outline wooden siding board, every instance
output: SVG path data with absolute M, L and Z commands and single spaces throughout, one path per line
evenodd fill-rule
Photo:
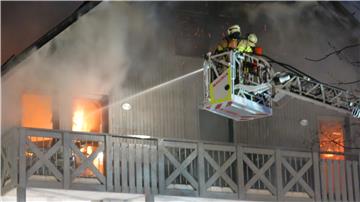
M 360 190 L 359 185 L 360 187 L 359 182 L 360 184 L 359 175 L 359 169 L 358 165 L 359 165 L 357 161 L 353 161 L 352 167 L 353 165 L 353 171 L 352 171 L 353 173 L 354 185 L 355 201 L 360 201 Z
M 353 185 L 352 168 L 352 162 L 348 160 L 346 160 L 346 177 L 347 177 L 348 199 L 350 201 L 354 201 L 353 189 Z
M 125 112 L 117 102 L 129 96 L 171 80 L 202 67 L 202 58 L 195 58 L 169 55 L 157 65 L 160 71 L 153 71 L 147 74 L 147 80 L 143 82 L 132 82 L 128 89 L 114 89 L 110 95 L 110 105 L 109 112 L 111 123 L 111 130 L 116 134 L 135 134 L 148 135 L 156 137 L 184 138 L 191 139 L 199 139 L 199 111 L 198 107 L 202 100 L 202 74 L 193 75 L 178 81 L 173 82 L 142 95 L 131 99 L 133 109 Z

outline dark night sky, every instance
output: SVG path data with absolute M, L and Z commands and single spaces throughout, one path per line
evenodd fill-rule
M 2 0 L 1 5 L 1 65 L 12 55 L 17 55 L 22 51 L 63 20 L 79 7 L 83 3 L 80 1 L 67 1 L 29 2 L 9 2 L 11 1 L 3 2 Z

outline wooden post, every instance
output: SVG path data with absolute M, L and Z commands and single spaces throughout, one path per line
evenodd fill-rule
M 278 148 L 275 153 L 276 156 L 275 160 L 276 158 L 276 176 L 277 194 L 277 199 L 278 201 L 282 201 L 283 199 L 283 195 L 282 191 L 283 187 L 282 180 L 282 169 L 281 156 L 281 152 Z
M 17 202 L 26 202 L 26 188 L 21 186 L 17 186 L 17 191 L 16 189 L 17 193 L 16 191 L 17 195 Z
M 154 195 L 151 193 L 150 189 L 146 188 L 145 191 L 145 201 L 148 202 L 154 202 L 155 200 L 154 199 Z
M 200 196 L 204 196 L 204 195 L 206 191 L 205 184 L 204 159 L 204 147 L 203 143 L 198 143 L 198 181 L 199 189 L 198 187 L 199 195 Z
M 26 147 L 26 133 L 25 129 L 21 129 L 19 138 L 19 183 L 17 187 L 17 202 L 26 202 L 26 159 L 25 155 Z
M 238 188 L 239 198 L 240 200 L 244 200 L 245 198 L 245 187 L 244 178 L 243 161 L 243 147 L 241 146 L 237 146 L 237 163 L 238 181 Z
M 313 152 L 312 156 L 314 173 L 314 197 L 315 201 L 320 201 L 321 199 L 320 181 L 319 164 L 319 154 L 317 152 Z
M 111 136 L 107 135 L 105 138 L 105 151 L 106 169 L 106 190 L 109 191 L 113 191 L 113 169 L 112 165 L 113 157 L 112 138 Z
M 70 161 L 71 155 L 70 146 L 69 144 L 71 143 L 70 134 L 65 132 L 64 134 L 63 132 L 63 136 L 64 160 L 64 174 L 63 185 L 64 189 L 69 189 L 70 187 L 71 178 L 70 167 Z
M 163 140 L 159 140 L 158 145 L 158 156 L 159 162 L 158 160 L 159 165 L 158 169 L 159 181 L 159 193 L 161 194 L 165 194 L 166 190 L 165 181 L 165 170 L 164 165 L 165 167 L 165 162 L 163 150 L 164 144 L 163 145 Z

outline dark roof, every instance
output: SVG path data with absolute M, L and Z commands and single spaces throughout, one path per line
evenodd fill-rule
M 77 21 L 77 19 L 91 10 L 98 5 L 101 1 L 89 1 L 85 2 L 75 10 L 72 14 L 57 25 L 44 35 L 16 56 L 13 56 L 4 63 L 1 67 L 1 76 L 5 75 L 8 71 L 28 57 L 33 49 L 38 49 L 40 48 L 59 34 L 75 22 Z

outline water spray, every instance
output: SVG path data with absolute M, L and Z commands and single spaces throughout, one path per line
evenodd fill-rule
M 131 105 L 128 101 L 136 97 L 137 97 L 141 96 L 145 94 L 161 88 L 168 85 L 176 82 L 186 78 L 190 76 L 194 75 L 203 71 L 203 68 L 201 68 L 194 71 L 178 77 L 173 79 L 157 85 L 142 91 L 137 93 L 133 95 L 131 95 L 123 99 L 110 104 L 101 108 L 100 110 L 107 108 L 108 108 L 113 105 L 120 104 L 125 107 L 122 108 L 127 111 L 131 109 Z M 124 109 L 125 108 L 127 109 Z
M 140 92 L 123 99 L 124 100 L 118 101 L 122 103 L 131 99 L 145 94 L 155 90 L 163 87 L 178 81 L 203 71 L 203 68 L 201 68 L 199 69 L 184 75 L 178 77 L 163 83 L 157 85 Z

